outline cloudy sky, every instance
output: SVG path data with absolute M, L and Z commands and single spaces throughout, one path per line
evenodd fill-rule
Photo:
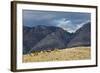
M 54 26 L 60 27 L 64 29 L 65 30 L 69 31 L 70 32 L 74 32 L 81 27 L 86 23 L 90 21 L 91 17 L 91 14 L 89 13 L 84 13 L 80 12 L 82 13 L 76 12 L 63 12 L 49 11 L 44 11 L 30 10 L 23 10 L 23 25 L 26 26 L 31 27 L 39 25 Z

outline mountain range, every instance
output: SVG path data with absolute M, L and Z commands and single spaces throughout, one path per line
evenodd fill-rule
M 91 23 L 89 22 L 85 24 L 74 33 L 70 33 L 62 28 L 53 26 L 50 26 L 40 25 L 32 27 L 23 26 L 23 54 L 31 53 L 33 51 L 37 51 L 48 50 L 52 50 L 56 48 L 58 49 L 62 49 L 70 47 L 83 46 L 90 46 L 91 44 L 91 40 L 90 42 L 91 38 Z

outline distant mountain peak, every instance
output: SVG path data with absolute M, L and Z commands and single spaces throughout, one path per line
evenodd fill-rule
M 68 44 L 67 45 L 68 47 L 81 46 L 90 46 L 91 44 L 91 23 L 89 22 L 85 24 L 73 34 L 72 38 Z

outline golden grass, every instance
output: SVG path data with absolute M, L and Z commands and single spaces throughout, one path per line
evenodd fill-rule
M 44 52 L 42 51 L 37 54 L 33 53 L 25 55 L 23 55 L 23 60 L 22 61 L 26 63 L 27 62 L 39 62 L 52 61 L 61 61 L 74 60 L 79 60 L 90 59 L 91 57 L 91 52 L 90 47 L 72 47 L 74 48 L 69 48 L 61 50 L 56 50 L 48 52 Z

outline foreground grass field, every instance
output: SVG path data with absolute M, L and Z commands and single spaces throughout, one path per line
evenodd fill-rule
M 74 48 L 69 48 L 61 50 L 55 49 L 57 50 L 49 51 L 42 51 L 37 53 L 33 53 L 25 55 L 23 55 L 23 62 L 39 62 L 52 61 L 63 61 L 67 60 L 65 61 L 70 60 L 79 60 L 90 59 L 91 57 L 91 51 L 90 47 L 72 47 Z

